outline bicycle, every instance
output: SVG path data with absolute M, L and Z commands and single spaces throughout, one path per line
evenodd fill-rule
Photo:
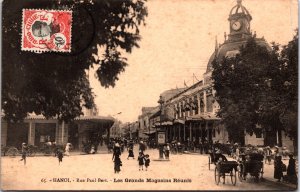
M 7 146 L 9 147 L 4 147 L 4 156 L 15 157 L 21 155 L 22 155 L 22 151 L 17 148 L 13 146 Z M 32 145 L 28 146 L 28 150 L 27 148 L 26 154 L 28 157 L 32 157 L 36 155 L 37 148 L 38 147 Z

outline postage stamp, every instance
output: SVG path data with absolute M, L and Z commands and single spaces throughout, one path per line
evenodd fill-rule
M 72 15 L 72 11 L 60 10 L 47 10 L 27 9 L 23 9 L 22 32 L 22 37 L 21 50 L 25 51 L 42 52 L 52 51 L 57 52 L 71 52 L 71 41 Z

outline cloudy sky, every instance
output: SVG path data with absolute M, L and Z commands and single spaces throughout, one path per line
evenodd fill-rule
M 107 89 L 103 88 L 91 74 L 90 79 L 94 92 L 97 96 L 96 103 L 99 109 L 99 115 L 111 115 L 119 119 L 124 122 L 129 122 L 136 121 L 141 112 L 141 107 L 146 106 L 156 106 L 160 93 L 168 89 L 184 87 L 184 80 L 190 87 L 196 79 L 193 80 L 193 72 L 200 81 L 205 71 L 208 60 L 214 49 L 216 35 L 219 43 L 224 43 L 224 32 L 229 33 L 229 25 L 228 18 L 231 8 L 236 5 L 236 0 L 148 0 L 147 4 L 149 15 L 146 19 L 147 26 L 141 28 L 140 33 L 142 37 L 139 48 L 134 49 L 131 55 L 126 55 L 129 65 L 124 73 L 119 76 L 120 78 L 115 87 Z M 298 4 L 297 0 L 244 0 L 243 4 L 248 10 L 252 16 L 251 30 L 256 31 L 257 37 L 264 37 L 269 43 L 274 41 L 281 44 L 286 44 L 294 36 L 294 31 L 298 26 Z

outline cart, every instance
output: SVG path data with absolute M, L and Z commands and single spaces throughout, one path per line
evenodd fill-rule
M 223 184 L 225 184 L 225 177 L 228 176 L 232 179 L 231 180 L 232 185 L 236 185 L 237 175 L 236 177 L 237 168 L 239 164 L 235 161 L 221 161 L 216 164 L 215 173 L 215 183 L 218 185 L 220 183 L 220 179 L 222 176 L 223 180 Z

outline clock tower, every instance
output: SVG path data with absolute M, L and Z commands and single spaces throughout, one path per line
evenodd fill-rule
M 250 27 L 250 22 L 252 19 L 251 15 L 250 14 L 246 8 L 242 5 L 242 0 L 237 0 L 237 5 L 236 5 L 231 9 L 228 20 L 229 20 L 230 28 L 230 33 L 228 36 L 228 41 L 236 41 L 247 38 L 251 36 Z

